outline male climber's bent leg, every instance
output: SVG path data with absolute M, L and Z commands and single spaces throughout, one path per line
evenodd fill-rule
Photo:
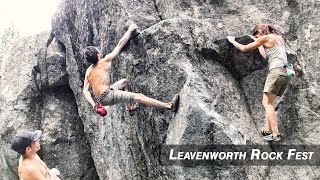
M 129 91 L 128 90 L 128 80 L 126 79 L 122 79 L 116 82 L 112 85 L 111 84 L 110 89 L 117 90 Z
M 122 103 L 133 103 L 135 102 L 144 104 L 147 106 L 158 108 L 167 109 L 169 109 L 175 112 L 176 112 L 178 107 L 179 101 L 179 94 L 175 95 L 171 102 L 162 102 L 158 100 L 148 97 L 140 93 L 136 93 L 118 90 L 111 90 L 109 96 L 105 98 L 111 103 L 107 105 L 112 105 Z M 135 107 L 130 107 L 132 108 L 128 110 L 133 110 L 138 107 L 136 105 Z
M 146 105 L 152 107 L 167 109 L 171 108 L 171 103 L 165 103 L 160 101 L 146 96 L 140 93 L 134 93 L 133 100 L 136 102 L 138 102 Z
M 116 82 L 112 85 L 109 87 L 114 90 L 128 91 L 128 80 L 126 79 L 122 79 Z M 138 108 L 138 104 L 129 103 L 127 106 L 128 109 L 130 113 L 130 115 L 133 115 L 134 113 L 133 111 Z
M 146 96 L 142 94 L 139 94 L 135 93 L 134 100 L 134 101 L 139 102 L 148 106 L 159 108 L 168 109 L 174 112 L 177 112 L 179 104 L 180 96 L 177 94 L 173 97 L 171 102 L 167 102 L 165 103 L 160 101 Z
M 128 80 L 126 79 L 121 79 L 110 86 L 110 89 L 112 89 L 113 97 L 113 104 L 124 103 L 129 103 L 128 108 L 129 111 L 131 111 L 137 108 L 137 104 L 133 104 L 131 103 L 136 102 L 144 104 L 148 106 L 160 108 L 170 108 L 172 104 L 168 103 L 164 103 L 155 99 L 151 98 L 148 97 L 142 94 L 130 92 L 128 92 Z

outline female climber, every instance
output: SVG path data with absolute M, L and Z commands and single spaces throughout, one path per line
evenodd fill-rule
M 281 97 L 286 89 L 288 85 L 290 79 L 287 75 L 287 57 L 285 47 L 285 42 L 283 37 L 277 33 L 276 29 L 271 26 L 267 24 L 257 24 L 254 28 L 252 32 L 253 36 L 256 38 L 255 41 L 246 45 L 241 44 L 235 41 L 235 38 L 231 36 L 227 36 L 228 41 L 234 45 L 238 49 L 244 52 L 258 48 L 260 53 L 264 58 L 268 57 L 269 71 L 265 83 L 263 93 L 263 105 L 265 110 L 266 116 L 266 122 L 265 127 L 261 131 L 264 139 L 268 141 L 278 141 L 281 139 L 277 124 L 275 110 L 273 104 L 274 101 L 277 96 Z

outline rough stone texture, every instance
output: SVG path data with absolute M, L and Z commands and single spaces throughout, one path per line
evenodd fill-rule
M 318 11 L 320 3 L 316 1 L 305 2 L 300 0 L 276 1 L 270 2 L 259 0 L 232 1 L 228 0 L 216 1 L 185 0 L 163 1 L 112 0 L 108 1 L 81 0 L 77 1 L 65 0 L 53 18 L 51 35 L 30 38 L 22 41 L 10 51 L 2 63 L 1 78 L 1 127 L 1 159 L 0 172 L 3 179 L 13 179 L 18 156 L 9 149 L 9 141 L 19 128 L 32 129 L 40 128 L 44 131 L 42 156 L 49 165 L 58 167 L 62 173 L 62 179 L 261 179 L 320 179 L 318 167 L 267 167 L 263 166 L 233 167 L 169 167 L 161 166 L 159 160 L 159 147 L 164 144 L 216 144 L 223 143 L 238 144 L 265 143 L 259 135 L 259 130 L 264 123 L 265 115 L 261 104 L 263 86 L 267 71 L 266 63 L 262 60 L 257 51 L 242 54 L 226 41 L 225 35 L 235 35 L 241 43 L 248 43 L 252 41 L 248 35 L 256 23 L 265 22 L 274 24 L 287 38 L 287 53 L 290 61 L 299 67 L 298 74 L 292 81 L 287 91 L 281 100 L 277 114 L 280 130 L 284 135 L 282 144 L 319 144 L 319 65 L 315 58 L 319 56 L 319 43 L 316 38 L 319 34 Z M 88 45 L 98 46 L 104 54 L 110 52 L 131 22 L 136 22 L 139 26 L 142 34 L 134 38 L 114 62 L 112 78 L 113 82 L 126 77 L 130 82 L 131 91 L 138 92 L 168 102 L 176 92 L 181 94 L 180 110 L 175 114 L 168 111 L 141 106 L 134 117 L 130 117 L 123 104 L 108 108 L 109 116 L 102 118 L 92 112 L 91 108 L 82 95 L 84 72 L 88 66 L 82 57 L 82 49 Z
M 72 92 L 68 84 L 68 79 L 65 68 L 65 55 L 60 53 L 59 47 L 56 41 L 52 41 L 48 33 L 45 33 L 35 37 L 23 39 L 10 50 L 10 56 L 3 60 L 1 84 L 1 145 L 2 149 L 1 153 L 1 157 L 0 179 L 7 179 L 11 180 L 16 176 L 18 156 L 14 151 L 10 150 L 10 142 L 17 130 L 24 129 L 30 130 L 41 129 L 43 132 L 42 141 L 42 148 L 40 154 L 49 167 L 58 167 L 62 172 L 61 178 L 66 179 L 98 179 L 91 155 L 91 149 L 85 136 L 83 130 L 83 126 L 78 114 L 78 109 Z

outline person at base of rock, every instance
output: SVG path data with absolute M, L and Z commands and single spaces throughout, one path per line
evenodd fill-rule
M 141 103 L 152 107 L 168 109 L 176 112 L 178 107 L 179 100 L 179 96 L 178 94 L 174 96 L 171 102 L 162 102 L 139 93 L 128 92 L 128 79 L 122 79 L 116 82 L 110 86 L 110 79 L 111 67 L 113 59 L 117 57 L 120 53 L 122 49 L 128 41 L 133 32 L 137 29 L 137 24 L 133 24 L 129 26 L 127 31 L 120 40 L 112 52 L 108 54 L 102 58 L 101 52 L 94 46 L 90 46 L 86 47 L 84 55 L 87 61 L 91 64 L 87 70 L 86 70 L 84 82 L 83 92 L 86 99 L 92 106 L 95 110 L 98 113 L 102 116 L 106 116 L 106 111 L 104 106 L 117 104 L 122 103 L 129 103 L 128 108 L 131 116 L 137 108 L 137 103 Z M 90 85 L 92 88 L 93 92 L 97 99 L 97 103 L 95 103 L 93 99 L 89 90 Z
M 55 168 L 49 169 L 45 163 L 41 160 L 37 153 L 40 149 L 40 138 L 42 134 L 40 130 L 32 132 L 24 130 L 18 131 L 14 138 L 12 139 L 11 148 L 15 151 L 22 155 L 19 160 L 18 173 L 20 180 L 60 180 L 58 177 L 60 174 L 59 170 Z
M 257 24 L 253 30 L 253 36 L 256 38 L 255 41 L 246 45 L 243 45 L 235 41 L 235 38 L 231 36 L 227 36 L 228 41 L 234 45 L 238 49 L 244 52 L 254 49 L 258 48 L 260 53 L 264 58 L 268 57 L 269 71 L 265 83 L 263 93 L 263 105 L 265 110 L 266 116 L 266 121 L 265 128 L 261 130 L 264 139 L 268 141 L 278 141 L 281 139 L 278 129 L 275 111 L 273 104 L 274 101 L 277 96 L 282 96 L 285 91 L 287 87 L 289 82 L 289 78 L 287 78 L 287 69 L 286 71 L 287 57 L 285 47 L 285 42 L 283 37 L 279 35 L 275 29 L 271 25 L 265 24 Z

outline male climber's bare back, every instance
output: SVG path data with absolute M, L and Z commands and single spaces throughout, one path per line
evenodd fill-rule
M 104 59 L 100 59 L 102 60 L 96 63 L 98 64 L 92 65 L 91 65 L 87 72 L 88 76 L 88 80 L 92 88 L 94 95 L 98 97 L 99 96 L 106 90 L 109 88 L 110 84 L 110 77 L 111 65 L 111 61 L 105 61 Z

